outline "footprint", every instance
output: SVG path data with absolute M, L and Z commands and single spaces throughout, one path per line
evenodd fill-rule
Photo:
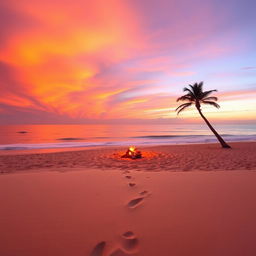
M 131 187 L 133 187 L 137 184 L 133 183 L 129 183 L 130 188 Z
M 127 256 L 131 254 L 128 254 L 119 248 L 117 249 L 110 254 L 109 256 Z
M 137 237 L 135 235 L 132 231 L 127 231 L 121 235 L 121 246 L 110 254 L 109 256 L 121 256 L 136 255 L 133 253 L 137 253 L 138 241 Z
M 106 243 L 107 242 L 103 241 L 99 243 L 98 243 L 94 248 L 91 253 L 90 256 L 103 256 L 103 252 L 106 245 Z
M 133 178 L 129 175 L 124 176 L 128 179 L 129 179 Z
M 141 195 L 145 195 L 149 192 L 145 190 L 139 193 Z
M 143 200 L 145 198 L 141 197 L 137 197 L 139 198 L 136 198 L 130 201 L 129 202 L 127 205 L 129 208 L 134 208 L 138 206 Z
M 122 244 L 124 249 L 128 251 L 132 251 L 136 249 L 138 244 L 138 239 L 136 238 L 131 238 L 133 239 L 128 239 L 124 240 Z
M 123 233 L 122 237 L 126 239 L 129 238 L 135 237 L 133 232 L 132 231 L 128 231 L 124 233 Z
M 127 174 L 131 172 L 127 170 L 123 172 L 123 174 Z
M 135 249 L 136 251 L 138 244 L 138 240 L 134 233 L 132 231 L 129 231 L 125 232 L 122 236 L 123 240 L 122 238 L 122 245 L 125 250 L 125 251 L 130 252 L 134 252 Z

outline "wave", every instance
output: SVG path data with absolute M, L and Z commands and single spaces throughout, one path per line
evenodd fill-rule
M 152 139 L 158 139 L 175 138 L 193 138 L 193 137 L 197 138 L 201 137 L 200 138 L 212 137 L 215 138 L 215 136 L 213 135 L 147 135 L 143 136 L 139 136 L 129 137 L 131 138 Z M 226 138 L 235 136 L 236 137 L 242 136 L 246 137 L 250 137 L 252 136 L 256 137 L 256 133 L 255 135 L 243 135 L 225 134 L 220 134 L 222 137 Z
M 184 138 L 188 137 L 192 138 L 193 137 L 198 137 L 209 136 L 207 135 L 149 135 L 145 136 L 134 136 L 129 138 L 131 138 L 148 139 L 146 138 L 151 139 L 159 139 L 174 138 L 181 138 L 185 137 Z
M 117 141 L 86 141 L 78 142 L 79 138 L 72 138 L 74 137 L 66 138 L 61 139 L 69 142 L 45 143 L 33 143 L 27 144 L 25 143 L 0 145 L 0 150 L 18 150 L 41 149 L 47 149 L 70 148 L 82 148 L 91 147 L 114 146 L 128 146 L 132 145 L 141 146 L 157 145 L 180 144 L 186 144 L 209 143 L 213 143 L 218 142 L 214 135 L 153 135 L 149 136 L 140 136 L 127 138 L 123 138 Z M 256 135 L 231 135 L 225 134 L 223 136 L 227 142 L 252 141 L 256 141 Z
M 87 140 L 85 138 L 81 138 L 71 137 L 67 137 L 65 138 L 58 138 L 57 140 L 69 141 L 80 140 Z

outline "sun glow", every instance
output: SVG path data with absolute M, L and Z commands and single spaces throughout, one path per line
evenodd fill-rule
M 119 120 L 170 119 L 177 120 L 174 109 L 177 107 L 176 98 L 180 96 L 182 88 L 190 83 L 204 79 L 206 89 L 219 89 L 216 95 L 220 100 L 221 110 L 204 108 L 205 112 L 218 120 L 241 119 L 249 120 L 256 116 L 255 97 L 255 65 L 249 58 L 254 50 L 249 48 L 251 37 L 250 33 L 244 34 L 244 27 L 237 26 L 237 31 L 226 30 L 225 17 L 242 17 L 245 25 L 251 17 L 243 17 L 237 8 L 237 15 L 230 15 L 233 10 L 223 8 L 218 20 L 214 19 L 216 6 L 207 0 L 197 6 L 187 2 L 187 9 L 199 11 L 201 16 L 196 18 L 193 11 L 186 14 L 186 21 L 189 26 L 184 26 L 184 17 L 179 15 L 185 7 L 178 1 L 138 1 L 131 1 L 101 0 L 89 1 L 79 0 L 72 2 L 60 0 L 24 0 L 20 1 L 8 0 L 0 4 L 5 25 L 1 30 L 0 68 L 1 106 L 2 112 L 18 117 L 29 113 L 32 123 L 43 111 L 45 118 L 44 122 L 53 115 L 75 121 L 108 120 L 112 122 Z M 189 110 L 181 116 L 187 120 L 195 117 L 195 111 Z M 219 37 L 219 30 L 225 37 Z M 236 25 L 237 20 L 231 20 Z M 244 46 L 245 40 L 249 45 Z M 208 26 L 204 26 L 206 19 Z

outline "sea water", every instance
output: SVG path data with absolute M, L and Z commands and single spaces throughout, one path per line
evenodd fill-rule
M 218 142 L 216 138 L 205 124 L 182 124 L 176 125 L 172 124 L 150 125 L 123 125 L 119 124 L 111 125 L 84 125 L 80 124 L 78 125 L 0 125 L 0 150 L 17 150 L 38 149 L 71 148 L 109 146 L 145 145 L 143 146 L 174 144 L 203 143 L 213 143 Z M 219 133 L 227 142 L 240 141 L 256 141 L 256 124 L 219 124 L 214 126 Z

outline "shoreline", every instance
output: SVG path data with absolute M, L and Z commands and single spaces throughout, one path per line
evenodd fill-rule
M 138 148 L 142 151 L 142 159 L 133 160 L 129 159 L 122 159 L 121 156 L 127 150 L 127 146 L 119 147 L 115 146 L 85 149 L 78 148 L 74 150 L 70 148 L 60 152 L 50 152 L 48 149 L 43 152 L 19 152 L 19 154 L 0 154 L 0 173 L 12 173 L 20 171 L 24 171 L 40 169 L 47 169 L 71 170 L 77 168 L 106 170 L 113 169 L 123 170 L 168 171 L 189 171 L 202 170 L 206 171 L 229 170 L 256 170 L 256 142 L 237 142 L 231 143 L 232 149 L 222 149 L 218 143 L 196 144 L 176 145 L 146 146 Z
M 132 140 L 111 142 L 106 141 L 101 144 L 93 144 L 98 142 L 86 142 L 82 146 L 83 142 L 76 142 L 73 145 L 71 142 L 60 142 L 56 143 L 52 142 L 42 143 L 30 143 L 24 144 L 20 143 L 4 144 L 0 144 L 0 155 L 16 154 L 13 152 L 22 153 L 30 153 L 31 151 L 38 152 L 55 152 L 72 151 L 92 149 L 114 147 L 127 147 L 132 145 L 136 145 L 139 147 L 152 147 L 163 146 L 176 145 L 180 145 L 215 144 L 219 143 L 215 137 L 213 140 L 193 141 L 194 140 L 188 141 L 162 141 L 154 142 L 150 141 L 146 142 L 136 141 Z M 239 143 L 256 142 L 256 138 L 255 135 L 247 135 L 254 137 L 249 139 L 243 139 L 239 138 L 232 140 L 225 140 L 229 143 Z M 69 147 L 67 143 L 71 143 Z M 156 135 L 152 137 L 157 137 Z
M 15 150 L 17 149 L 5 150 L 0 149 L 0 156 L 5 155 L 9 155 L 38 154 L 59 153 L 63 152 L 84 151 L 88 150 L 109 149 L 126 149 L 130 146 L 134 146 L 134 145 L 139 148 L 150 148 L 179 146 L 183 146 L 204 145 L 215 145 L 221 147 L 219 143 L 220 142 L 192 142 L 190 143 L 184 143 L 156 144 L 140 145 L 132 144 L 132 143 L 128 145 L 104 145 L 96 146 L 74 147 L 52 148 L 45 148 L 29 149 Z M 252 140 L 250 141 L 236 141 L 226 142 L 230 145 L 240 143 L 256 143 L 256 140 Z

